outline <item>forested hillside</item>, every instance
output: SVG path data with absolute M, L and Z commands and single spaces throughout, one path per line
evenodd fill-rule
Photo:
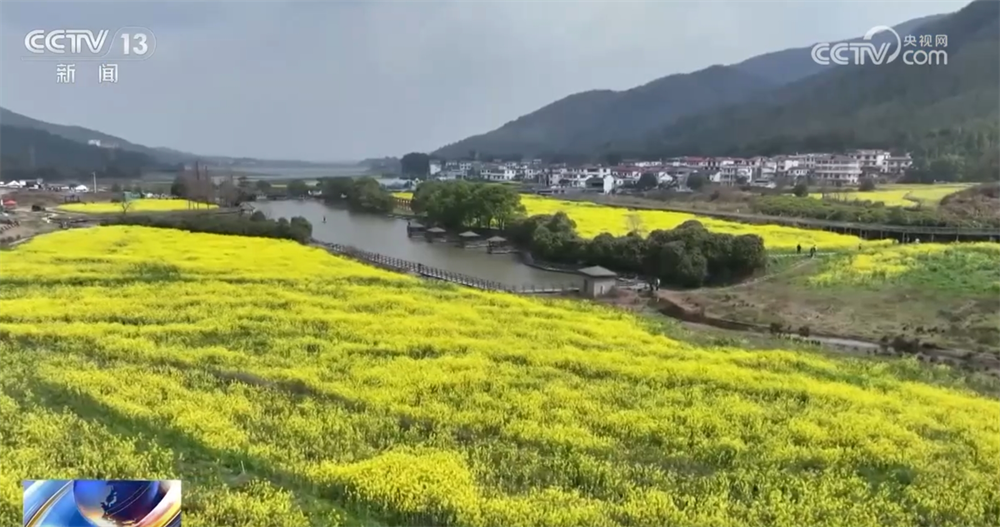
M 649 139 L 644 148 L 661 154 L 750 155 L 797 151 L 835 151 L 863 146 L 907 149 L 924 158 L 957 155 L 967 158 L 970 167 L 985 162 L 979 157 L 998 148 L 997 128 L 1000 92 L 1000 2 L 979 0 L 953 15 L 930 23 L 920 33 L 948 35 L 948 65 L 908 66 L 898 59 L 890 64 L 836 68 L 778 89 L 753 101 L 682 119 Z
M 838 67 L 818 65 L 812 60 L 809 46 L 764 54 L 730 66 L 713 66 L 692 73 L 670 75 L 632 89 L 623 91 L 597 90 L 574 94 L 515 120 L 493 131 L 465 139 L 439 149 L 433 154 L 447 158 L 466 157 L 475 152 L 486 158 L 524 155 L 550 157 L 583 156 L 600 157 L 604 152 L 654 156 L 665 147 L 662 129 L 687 116 L 685 123 L 698 122 L 703 114 L 731 105 L 766 99 L 768 93 L 781 93 L 781 86 L 824 74 Z M 944 20 L 949 15 L 934 15 L 908 21 L 895 26 L 897 33 L 905 36 L 930 23 Z M 871 40 L 876 43 L 895 41 L 886 33 L 880 33 Z M 702 136 L 696 135 L 683 142 L 699 143 Z M 850 74 L 851 68 L 842 68 L 838 74 Z M 692 128 L 689 123 L 681 129 Z
M 0 128 L 0 173 L 4 180 L 40 177 L 51 179 L 76 177 L 83 173 L 87 174 L 91 171 L 99 171 L 112 170 L 120 173 L 137 175 L 141 169 L 163 166 L 155 160 L 144 154 L 124 150 L 101 148 L 76 142 L 41 130 L 3 125 Z

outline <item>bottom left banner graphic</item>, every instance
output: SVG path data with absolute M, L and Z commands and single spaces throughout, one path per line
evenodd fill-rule
M 74 480 L 24 480 L 23 485 L 23 527 L 181 527 L 181 480 L 96 480 L 78 479 Z

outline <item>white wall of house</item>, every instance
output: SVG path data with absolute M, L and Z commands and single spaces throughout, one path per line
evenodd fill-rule
M 854 185 L 858 184 L 862 171 L 859 161 L 850 156 L 834 155 L 829 155 L 816 159 L 816 166 L 813 172 L 815 179 L 822 182 L 845 185 Z

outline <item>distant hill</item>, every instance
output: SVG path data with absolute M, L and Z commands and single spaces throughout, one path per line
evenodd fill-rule
M 953 141 L 948 135 L 971 134 L 956 147 L 978 152 L 995 146 L 1000 94 L 1000 6 L 996 0 L 977 0 L 954 14 L 929 22 L 920 33 L 948 35 L 948 64 L 933 66 L 905 65 L 900 58 L 889 64 L 833 68 L 782 87 L 747 102 L 686 117 L 652 135 L 643 149 L 663 154 L 746 155 L 791 151 L 837 150 L 862 145 L 889 147 L 922 147 L 931 135 L 936 142 Z M 943 129 L 953 130 L 947 133 L 938 133 Z
M 782 50 L 753 57 L 731 67 L 759 77 L 768 79 L 778 85 L 788 84 L 827 70 L 835 66 L 819 64 L 812 60 L 811 53 L 812 46 Z M 900 36 L 914 33 L 916 29 L 929 23 L 944 18 L 946 14 L 939 14 L 912 19 L 893 27 Z M 888 42 L 891 37 L 884 32 L 873 36 L 872 43 Z M 841 42 L 849 42 L 862 41 L 861 36 Z
M 86 145 L 89 140 L 97 139 L 104 143 L 113 143 L 118 144 L 121 150 L 143 154 L 159 163 L 175 164 L 187 162 L 197 158 L 196 155 L 165 148 L 153 148 L 131 142 L 125 139 L 98 131 L 78 126 L 62 125 L 45 122 L 14 112 L 4 108 L 0 108 L 0 122 L 8 132 L 12 127 L 45 131 L 50 134 L 64 138 L 74 142 Z M 0 139 L 6 140 L 6 135 Z
M 550 153 L 576 153 L 601 151 L 613 142 L 626 142 L 638 140 L 655 128 L 684 115 L 720 105 L 745 100 L 754 94 L 775 87 L 768 80 L 731 68 L 714 66 L 696 73 L 669 76 L 623 92 L 607 90 L 591 91 L 574 94 L 506 124 L 499 129 L 454 143 L 435 151 L 434 155 L 447 158 L 464 157 L 475 151 L 488 158 L 520 154 L 533 156 Z
M 714 66 L 692 73 L 670 75 L 626 91 L 598 90 L 574 94 L 512 121 L 493 131 L 462 140 L 435 151 L 434 155 L 448 158 L 465 157 L 476 151 L 490 158 L 517 154 L 531 156 L 554 153 L 595 155 L 603 151 L 640 152 L 646 147 L 645 138 L 683 117 L 718 108 L 747 101 L 785 85 L 816 75 L 832 67 L 816 64 L 810 57 L 811 46 L 785 50 L 758 56 L 731 66 Z M 898 33 L 908 34 L 918 27 L 939 19 L 946 15 L 935 15 L 908 21 L 895 27 Z M 873 41 L 880 42 L 889 37 L 879 33 Z
M 145 154 L 123 150 L 115 150 L 83 144 L 43 130 L 10 126 L 3 124 L 0 128 L 0 170 L 5 180 L 16 178 L 16 174 L 33 169 L 46 170 L 53 174 L 57 172 L 66 178 L 82 172 L 101 171 L 110 168 L 119 173 L 138 174 L 141 169 L 159 165 L 158 161 Z
M 8 130 L 15 128 L 38 130 L 84 145 L 95 138 L 103 143 L 113 143 L 118 145 L 122 151 L 135 152 L 147 156 L 157 164 L 175 165 L 181 163 L 191 163 L 197 160 L 207 164 L 227 166 L 235 168 L 246 167 L 267 168 L 272 167 L 297 168 L 337 166 L 346 166 L 352 163 L 318 163 L 293 160 L 267 160 L 252 158 L 238 158 L 223 156 L 200 155 L 164 147 L 150 147 L 132 142 L 122 138 L 84 127 L 51 123 L 35 119 L 0 107 L 0 123 Z

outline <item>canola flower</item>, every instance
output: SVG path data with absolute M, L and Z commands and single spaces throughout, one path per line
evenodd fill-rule
M 882 362 L 779 349 L 753 351 L 697 345 L 653 332 L 633 315 L 588 303 L 539 299 L 469 290 L 375 269 L 286 241 L 118 226 L 54 232 L 0 254 L 0 421 L 4 466 L 0 476 L 0 524 L 14 526 L 21 516 L 21 479 L 45 477 L 171 477 L 185 480 L 185 525 L 217 526 L 385 524 L 489 526 L 622 526 L 995 525 L 1000 523 L 1000 402 L 968 392 L 944 367 L 928 368 L 913 361 Z
M 684 213 L 660 210 L 635 210 L 583 202 L 575 202 L 522 194 L 521 201 L 528 215 L 549 214 L 564 212 L 577 223 L 577 233 L 583 238 L 593 238 L 602 233 L 621 236 L 638 227 L 648 233 L 660 229 L 672 229 L 690 220 L 698 220 L 710 231 L 737 235 L 754 234 L 762 237 L 768 250 L 789 251 L 800 245 L 807 249 L 813 246 L 825 251 L 855 249 L 859 246 L 874 246 L 887 245 L 887 241 L 865 241 L 856 236 L 776 225 L 752 225 Z M 397 197 L 412 199 L 412 193 L 395 193 Z
M 887 206 L 913 207 L 919 204 L 925 207 L 937 207 L 944 197 L 969 188 L 971 184 L 941 184 L 935 185 L 901 184 L 899 185 L 887 185 L 868 192 L 843 192 L 826 194 L 829 198 L 846 201 L 865 200 L 876 202 L 882 202 Z M 809 196 L 816 199 L 823 198 L 822 194 L 813 193 Z
M 127 212 L 162 212 L 193 209 L 208 209 L 217 208 L 217 205 L 190 201 L 182 199 L 151 199 L 144 198 L 133 200 Z M 85 202 L 83 203 L 68 203 L 60 205 L 56 209 L 72 212 L 97 213 L 122 213 L 122 203 L 104 202 Z
M 983 242 L 956 244 L 910 244 L 886 247 L 829 260 L 822 271 L 808 279 L 810 285 L 820 287 L 849 286 L 862 286 L 876 288 L 891 284 L 902 284 L 932 290 L 938 293 L 948 292 L 967 295 L 1000 294 L 1000 244 Z

